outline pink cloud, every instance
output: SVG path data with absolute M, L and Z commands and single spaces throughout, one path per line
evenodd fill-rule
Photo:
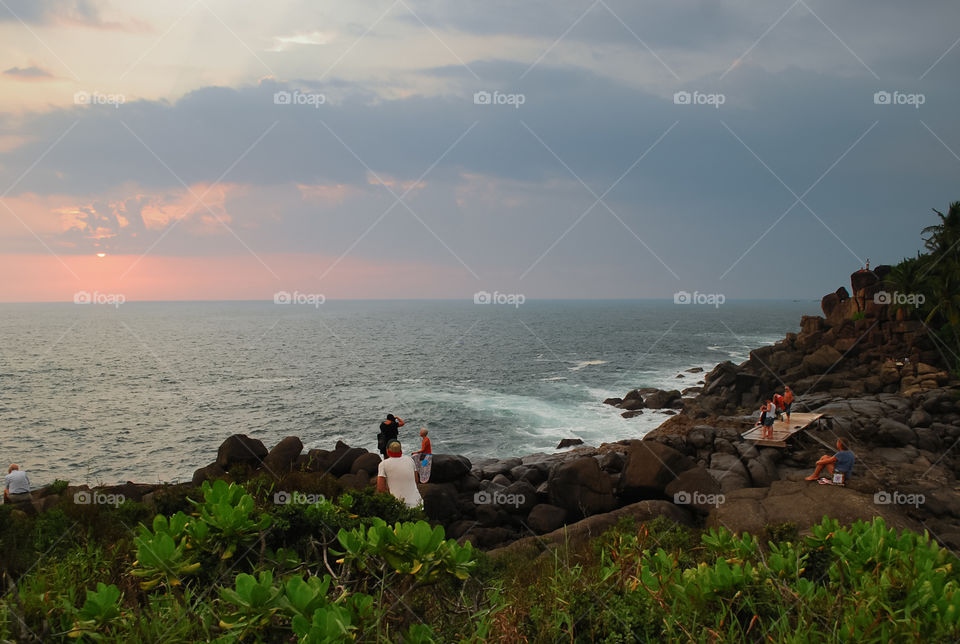
M 101 258 L 91 255 L 5 254 L 0 256 L 0 273 L 10 277 L 0 284 L 0 302 L 72 301 L 75 293 L 82 291 L 124 295 L 125 301 L 162 300 L 272 300 L 275 293 L 282 291 L 324 295 L 328 300 L 378 298 L 470 298 L 478 286 L 468 273 L 432 264 L 400 261 L 376 262 L 345 258 L 323 280 L 319 277 L 336 261 L 336 257 L 303 254 L 245 255 L 190 257 L 111 255 Z

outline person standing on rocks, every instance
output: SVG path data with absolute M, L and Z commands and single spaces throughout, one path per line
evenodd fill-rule
M 815 471 L 810 476 L 806 477 L 806 481 L 814 481 L 818 479 L 822 470 L 826 469 L 828 474 L 832 477 L 835 471 L 844 474 L 844 483 L 852 470 L 855 458 L 853 453 L 848 450 L 844 442 L 840 438 L 837 441 L 837 453 L 832 456 L 828 455 L 822 456 L 816 463 Z
M 412 459 L 402 458 L 401 444 L 396 440 L 391 440 L 386 447 L 387 457 L 378 467 L 377 492 L 388 492 L 405 503 L 410 508 L 416 507 L 422 503 L 422 498 L 417 487 L 415 476 L 415 467 Z
M 792 404 L 794 400 L 794 396 L 793 392 L 789 386 L 785 386 L 785 391 L 783 395 L 784 408 L 784 412 L 786 416 L 788 424 L 790 421 L 790 417 Z
M 417 478 L 419 483 L 424 483 L 428 482 L 430 474 L 432 462 L 432 447 L 427 428 L 423 427 L 420 431 L 422 442 L 420 450 L 412 453 L 415 462 Z
M 760 423 L 762 427 L 762 439 L 773 439 L 773 426 L 775 419 L 775 411 L 772 401 L 767 399 L 761 408 L 761 412 Z
M 775 410 L 775 416 L 777 420 L 780 420 L 785 408 L 784 396 L 778 393 L 773 396 L 773 402 Z
M 383 458 L 387 457 L 386 447 L 392 440 L 398 440 L 399 427 L 401 427 L 405 424 L 403 420 L 391 414 L 387 414 L 386 419 L 380 424 L 378 438 L 378 448 Z

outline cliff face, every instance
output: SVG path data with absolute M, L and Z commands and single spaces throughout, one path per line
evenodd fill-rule
M 822 316 L 803 316 L 800 334 L 789 334 L 777 344 L 751 351 L 749 360 L 739 366 L 726 361 L 707 373 L 702 395 L 684 404 L 686 412 L 698 418 L 716 414 L 732 414 L 743 408 L 753 408 L 787 384 L 798 394 L 829 391 L 837 396 L 861 394 L 898 393 L 908 396 L 945 385 L 949 380 L 946 361 L 931 337 L 932 332 L 919 320 L 906 319 L 905 310 L 895 310 L 890 304 L 892 290 L 883 280 L 891 269 L 887 266 L 879 266 L 872 270 L 861 270 L 851 274 L 851 292 L 843 287 L 821 299 Z

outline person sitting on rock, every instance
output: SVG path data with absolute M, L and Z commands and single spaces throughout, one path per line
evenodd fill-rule
M 855 458 L 853 453 L 848 450 L 844 442 L 838 438 L 837 445 L 838 452 L 832 456 L 828 455 L 822 456 L 816 463 L 815 471 L 805 479 L 809 481 L 816 481 L 820 476 L 821 472 L 825 469 L 831 478 L 835 472 L 843 473 L 844 483 L 851 472 L 853 467 Z
M 416 507 L 422 503 L 422 498 L 419 492 L 415 478 L 415 467 L 413 461 L 408 458 L 402 458 L 402 450 L 400 442 L 392 439 L 386 446 L 387 458 L 378 465 L 377 492 L 388 492 L 405 503 L 410 508 Z
M 414 459 L 416 467 L 417 481 L 424 484 L 428 481 L 431 467 L 432 455 L 432 447 L 427 428 L 423 427 L 419 432 L 422 442 L 420 450 L 411 454 Z
M 791 410 L 792 404 L 794 400 L 794 394 L 789 386 L 785 386 L 785 390 L 783 396 L 784 408 L 784 412 L 786 416 L 788 424 L 790 422 Z
M 5 482 L 4 497 L 5 503 L 22 503 L 31 501 L 30 488 L 30 482 L 26 472 L 22 471 L 17 464 L 11 464 L 5 477 Z
M 399 428 L 405 424 L 403 420 L 391 414 L 387 414 L 386 419 L 380 424 L 378 438 L 378 448 L 384 458 L 387 458 L 386 446 L 393 440 L 398 440 Z

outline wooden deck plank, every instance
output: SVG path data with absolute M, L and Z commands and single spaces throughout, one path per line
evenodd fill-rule
M 773 439 L 768 439 L 761 438 L 763 429 L 757 426 L 741 434 L 742 438 L 752 441 L 759 446 L 786 447 L 786 442 L 790 437 L 817 422 L 824 414 L 800 413 L 793 413 L 789 424 L 785 420 L 775 421 L 773 428 Z

